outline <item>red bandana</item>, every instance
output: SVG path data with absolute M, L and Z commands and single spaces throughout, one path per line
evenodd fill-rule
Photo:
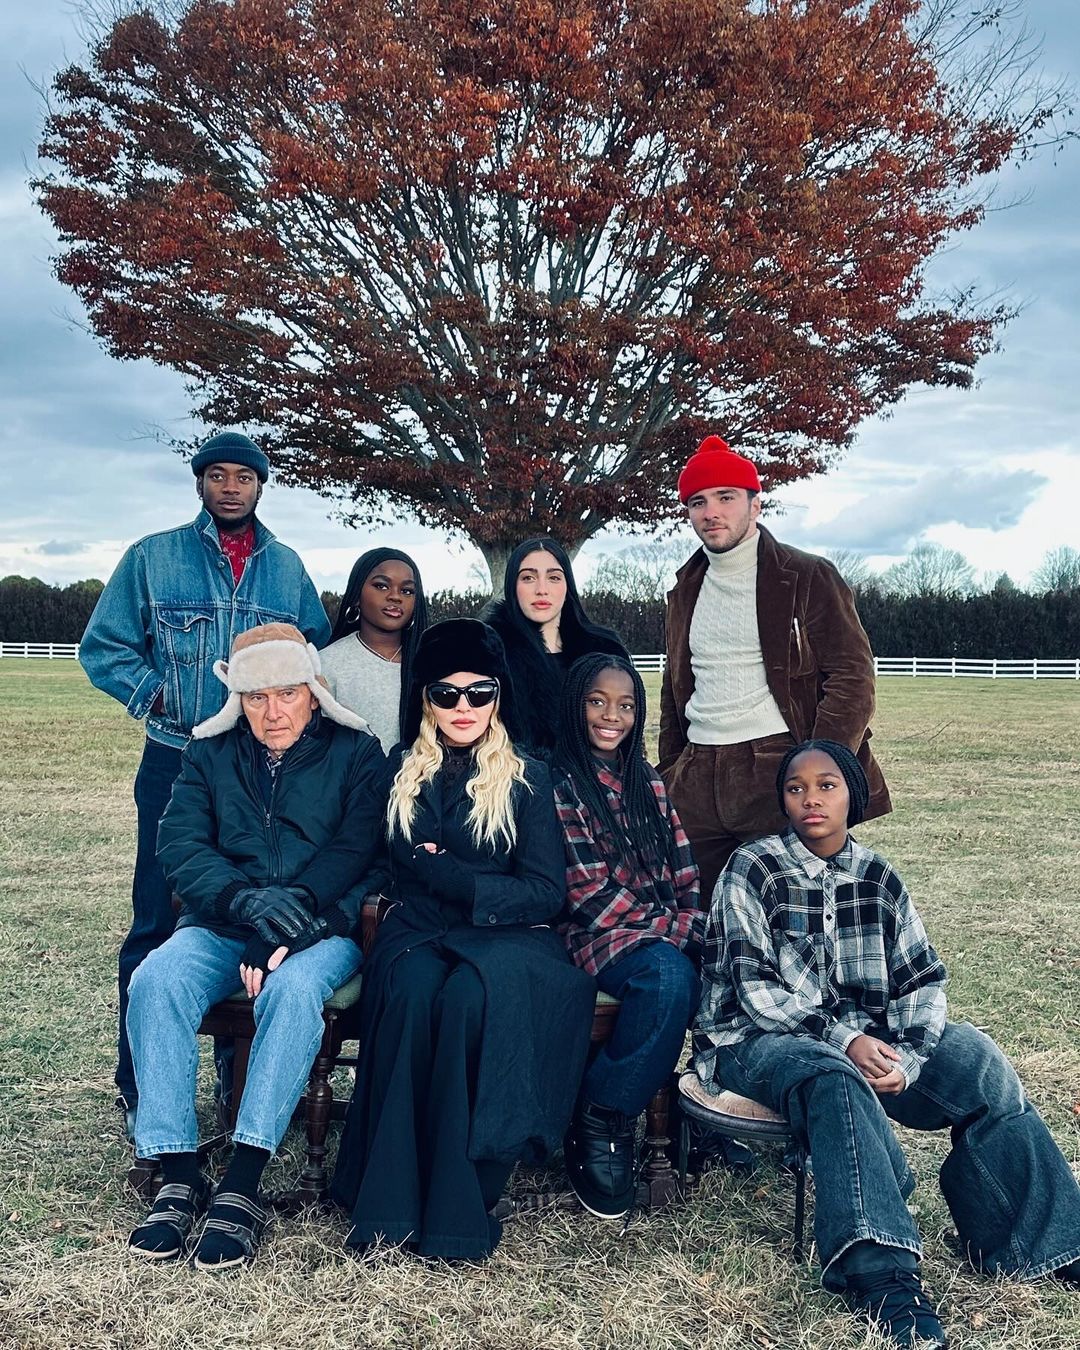
M 253 552 L 255 535 L 253 525 L 249 524 L 241 535 L 230 535 L 219 530 L 219 539 L 222 550 L 230 563 L 234 579 L 234 586 L 238 584 L 243 573 L 246 562 Z

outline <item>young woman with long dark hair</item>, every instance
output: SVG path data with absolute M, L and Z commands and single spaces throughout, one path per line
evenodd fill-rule
M 505 647 L 511 674 L 523 698 L 523 734 L 529 750 L 547 756 L 554 745 L 561 691 L 567 670 L 579 656 L 599 652 L 627 658 L 626 648 L 615 631 L 591 622 L 581 602 L 568 553 L 551 537 L 537 537 L 523 541 L 511 554 L 505 573 L 503 599 L 490 602 L 481 617 L 500 635 Z
M 367 720 L 386 753 L 400 740 L 409 687 L 412 656 L 427 625 L 427 606 L 419 570 L 409 555 L 392 548 L 381 547 L 367 551 L 354 563 L 327 647 L 321 653 L 322 670 L 341 703 Z
M 387 813 L 394 903 L 383 920 L 364 966 L 361 1045 L 355 1089 L 340 1147 L 332 1195 L 352 1215 L 348 1246 L 362 1250 L 381 1239 L 426 1256 L 475 1260 L 488 1256 L 500 1238 L 500 1223 L 490 1215 L 518 1158 L 539 1159 L 561 1142 L 587 1052 L 595 998 L 593 982 L 573 966 L 552 924 L 563 904 L 565 867 L 549 769 L 516 749 L 514 707 L 502 644 L 490 628 L 471 618 L 433 624 L 417 648 L 406 740 L 390 756 L 391 783 Z
M 644 757 L 645 689 L 631 662 L 602 654 L 584 657 L 573 664 L 565 681 L 553 766 L 557 812 L 563 828 L 567 861 L 565 920 L 560 926 L 573 961 L 595 978 L 599 989 L 621 1001 L 614 1033 L 588 1067 L 566 1146 L 567 1173 L 577 1196 L 590 1211 L 604 1218 L 622 1217 L 633 1202 L 635 1180 L 634 1123 L 651 1098 L 671 1077 L 700 994 L 698 970 L 705 917 L 699 907 L 698 872 L 685 834 L 660 777 Z

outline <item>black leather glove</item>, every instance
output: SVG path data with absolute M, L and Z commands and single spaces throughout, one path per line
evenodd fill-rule
M 475 875 L 472 870 L 444 849 L 433 853 L 421 846 L 414 851 L 413 858 L 414 865 L 423 880 L 438 897 L 461 905 L 472 904 L 475 894 Z
M 304 900 L 307 893 L 301 889 L 278 886 L 242 889 L 229 902 L 229 915 L 234 921 L 247 924 L 254 928 L 257 935 L 275 946 L 284 945 L 291 947 L 295 939 L 311 921 L 311 912 Z
M 325 917 L 318 915 L 309 919 L 308 924 L 290 944 L 290 953 L 300 952 L 307 949 L 331 934 L 331 928 Z

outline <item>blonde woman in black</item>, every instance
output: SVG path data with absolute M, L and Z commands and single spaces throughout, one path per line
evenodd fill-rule
M 361 1057 L 331 1193 L 352 1218 L 347 1245 L 361 1251 L 382 1240 L 430 1257 L 476 1260 L 488 1256 L 500 1238 L 500 1223 L 490 1215 L 517 1160 L 538 1161 L 561 1143 L 588 1049 L 595 994 L 592 979 L 572 965 L 552 924 L 563 905 L 565 864 L 548 768 L 515 748 L 515 721 L 502 644 L 489 627 L 473 619 L 456 619 L 434 625 L 422 638 L 416 656 L 407 741 L 391 755 L 388 829 L 394 905 L 384 919 L 364 968 Z

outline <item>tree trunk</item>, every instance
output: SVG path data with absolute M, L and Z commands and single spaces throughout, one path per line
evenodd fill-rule
M 496 598 L 502 598 L 506 568 L 510 555 L 521 540 L 503 541 L 487 542 L 474 541 L 481 552 L 487 565 L 491 580 L 492 595 Z M 584 541 L 578 540 L 572 543 L 564 542 L 563 546 L 573 562 Z

